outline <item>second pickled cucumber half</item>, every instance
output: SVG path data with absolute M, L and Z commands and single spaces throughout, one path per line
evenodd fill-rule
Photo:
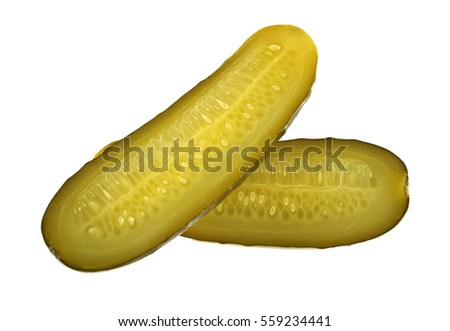
M 377 237 L 387 232 L 399 223 L 406 211 L 409 203 L 408 186 L 408 173 L 405 164 L 393 153 L 379 146 L 356 140 L 336 139 L 301 139 L 278 142 L 274 147 L 273 153 L 260 164 L 259 168 L 211 212 L 183 233 L 184 236 L 202 240 L 251 245 L 323 248 L 357 243 Z

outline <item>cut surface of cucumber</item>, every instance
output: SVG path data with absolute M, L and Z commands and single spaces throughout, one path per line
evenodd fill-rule
M 297 247 L 314 247 L 321 248 L 352 244 L 378 237 L 393 228 L 401 220 L 407 209 L 409 201 L 407 169 L 403 162 L 391 152 L 379 146 L 355 140 L 329 139 L 302 139 L 278 142 L 269 162 L 262 162 L 258 169 L 247 177 L 245 181 L 207 215 L 181 235 L 201 240 L 248 245 L 259 245 Z
M 287 25 L 265 27 L 253 35 L 215 72 L 183 96 L 166 110 L 123 139 L 113 143 L 66 181 L 51 201 L 43 217 L 41 228 L 45 242 L 58 259 L 71 268 L 88 271 L 111 269 L 133 261 L 152 252 L 185 229 L 188 225 L 209 211 L 246 173 L 246 169 L 252 168 L 262 156 L 265 142 L 278 140 L 308 95 L 315 78 L 317 58 L 316 48 L 310 37 L 301 29 Z M 235 153 L 229 159 L 232 164 L 217 171 L 209 171 L 203 167 L 203 154 L 175 153 L 176 148 L 188 149 L 192 147 L 201 151 L 213 147 L 225 156 L 230 149 L 241 151 L 250 145 L 261 148 L 250 161 Z

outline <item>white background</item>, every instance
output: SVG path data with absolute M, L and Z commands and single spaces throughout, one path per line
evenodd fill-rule
M 450 80 L 448 38 L 450 28 L 445 1 L 336 1 L 2 1 L 0 7 L 1 209 L 1 307 L 0 328 L 6 330 L 38 328 L 49 330 L 119 330 L 117 319 L 161 316 L 247 318 L 258 321 L 261 315 L 330 315 L 332 330 L 448 330 L 449 273 L 448 269 L 449 195 L 448 113 Z M 376 240 L 352 246 L 324 250 L 263 248 L 213 244 L 178 238 L 150 256 L 133 264 L 109 272 L 83 273 L 66 268 L 48 252 L 40 233 L 41 218 L 48 203 L 61 184 L 106 144 L 124 136 L 163 110 L 189 89 L 216 69 L 252 33 L 265 25 L 288 23 L 304 28 L 316 42 L 319 54 L 317 79 L 311 96 L 285 137 L 327 137 L 354 138 L 378 144 L 396 153 L 408 166 L 410 181 L 410 207 L 402 222 L 390 232 Z

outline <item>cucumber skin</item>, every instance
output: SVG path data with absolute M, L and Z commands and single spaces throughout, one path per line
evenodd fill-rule
M 350 165 L 355 164 L 346 175 L 335 166 L 331 174 L 322 175 L 322 183 L 317 185 L 319 173 L 304 174 L 302 169 L 297 173 L 289 175 L 272 173 L 263 167 L 263 164 L 219 205 L 202 219 L 184 232 L 182 236 L 200 240 L 249 245 L 325 248 L 353 244 L 375 238 L 389 231 L 398 224 L 406 212 L 409 204 L 408 185 L 408 173 L 405 164 L 393 153 L 381 147 L 356 140 L 334 139 L 328 137 L 335 151 L 341 146 L 346 147 L 339 157 Z M 277 148 L 292 147 L 298 157 L 308 148 L 317 151 L 326 149 L 326 139 L 299 139 L 288 141 L 280 141 L 276 144 Z M 275 155 L 270 164 L 282 168 L 293 164 L 293 155 L 289 155 L 281 162 Z M 313 156 L 312 164 L 326 166 L 324 158 L 317 157 Z M 362 187 L 345 187 L 346 181 L 344 175 L 348 178 L 347 182 L 358 183 Z M 329 185 L 325 185 L 325 175 L 330 179 Z M 339 177 L 340 183 L 334 180 Z
M 102 171 L 106 161 L 99 155 L 67 180 L 51 201 L 43 217 L 41 228 L 44 239 L 51 252 L 62 262 L 73 269 L 91 271 L 111 269 L 131 262 L 153 252 L 181 232 L 190 224 L 208 212 L 246 174 L 238 171 L 225 174 L 202 174 L 186 173 L 185 177 L 194 183 L 187 188 L 178 183 L 169 189 L 174 192 L 170 199 L 155 192 L 158 184 L 166 180 L 174 184 L 174 173 L 158 174 L 145 174 L 145 186 L 137 173 L 125 174 L 121 171 L 107 176 Z M 216 93 L 227 81 L 232 74 L 242 70 L 261 48 L 280 43 L 282 48 L 280 52 L 286 59 L 268 60 L 267 68 L 284 65 L 288 76 L 280 84 L 282 90 L 271 100 L 265 97 L 267 88 L 262 76 L 251 82 L 237 98 L 242 101 L 247 96 L 262 100 L 259 107 L 260 118 L 244 136 L 236 130 L 232 135 L 229 142 L 230 146 L 244 147 L 250 145 L 261 146 L 266 139 L 274 141 L 280 137 L 308 96 L 315 77 L 317 53 L 314 43 L 304 31 L 292 26 L 274 26 L 260 30 L 247 40 L 218 70 L 187 93 L 166 110 L 128 136 L 135 146 L 145 148 L 154 144 L 167 145 L 178 139 L 186 141 L 193 137 L 204 136 L 203 148 L 217 143 L 207 138 L 216 136 L 221 132 L 216 124 L 193 126 L 191 118 L 196 106 L 210 97 L 217 98 Z M 101 187 L 114 187 L 114 181 L 122 181 L 122 188 L 118 190 L 119 199 L 107 202 L 88 199 L 98 199 L 97 184 Z M 133 222 L 121 228 L 116 224 L 124 206 L 144 215 L 140 218 L 133 216 Z M 230 106 L 226 113 L 240 115 L 239 105 Z M 152 194 L 152 205 L 144 203 L 141 198 Z M 93 210 L 101 208 L 101 212 L 90 212 L 89 207 L 93 201 Z M 138 188 L 129 187 L 133 181 L 139 181 Z M 120 146 L 121 140 L 111 146 Z M 206 103 L 210 111 L 214 107 Z M 246 83 L 239 81 L 238 87 Z M 214 187 L 209 186 L 211 182 L 215 183 Z M 280 106 L 282 110 L 273 111 Z

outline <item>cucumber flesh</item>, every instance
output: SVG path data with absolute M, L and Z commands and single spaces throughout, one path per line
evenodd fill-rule
M 253 35 L 215 72 L 183 96 L 165 111 L 123 139 L 112 144 L 65 182 L 50 203 L 43 217 L 42 226 L 43 237 L 50 250 L 66 265 L 75 269 L 89 271 L 110 269 L 133 261 L 154 251 L 182 231 L 190 224 L 210 210 L 246 173 L 246 169 L 254 167 L 257 161 L 250 163 L 233 154 L 231 169 L 214 172 L 203 169 L 201 157 L 193 159 L 194 167 L 185 167 L 184 172 L 176 165 L 185 165 L 192 161 L 186 153 L 180 154 L 177 160 L 171 154 L 167 159 L 162 151 L 175 145 L 186 147 L 192 141 L 199 150 L 214 146 L 224 155 L 232 148 L 241 150 L 248 146 L 262 147 L 253 160 L 262 158 L 264 141 L 277 141 L 309 94 L 315 78 L 317 51 L 311 38 L 302 30 L 292 26 L 284 25 L 264 28 Z M 119 151 L 113 156 L 120 161 L 121 168 L 111 171 L 111 151 Z M 153 168 L 145 163 L 151 153 Z M 162 171 L 151 170 L 166 165 L 168 170 Z M 125 146 L 131 146 L 133 152 L 127 153 Z
M 293 153 L 274 153 L 269 163 L 277 170 L 273 171 L 263 163 L 234 191 L 212 211 L 197 223 L 184 232 L 183 236 L 201 240 L 240 244 L 297 247 L 314 247 L 321 248 L 352 244 L 378 237 L 391 229 L 401 220 L 407 209 L 409 201 L 407 169 L 403 162 L 391 152 L 381 147 L 355 140 L 329 139 L 302 139 L 287 141 L 281 141 L 276 144 L 277 151 L 292 147 Z

